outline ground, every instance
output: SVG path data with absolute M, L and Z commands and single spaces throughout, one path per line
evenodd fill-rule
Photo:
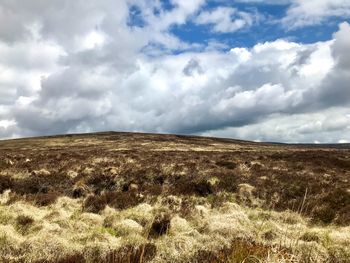
M 293 145 L 252 142 L 224 139 L 188 136 L 106 132 L 102 133 L 58 136 L 0 141 L 0 262 L 188 262 L 350 262 L 350 145 Z

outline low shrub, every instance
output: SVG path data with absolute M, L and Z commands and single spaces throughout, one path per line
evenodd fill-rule
M 17 230 L 23 233 L 27 233 L 29 229 L 32 225 L 34 223 L 34 219 L 32 217 L 25 215 L 19 215 L 16 219 L 16 226 Z
M 317 222 L 319 221 L 323 223 L 328 224 L 332 222 L 336 215 L 336 211 L 331 207 L 327 204 L 324 204 L 324 205 L 317 207 L 314 208 L 312 212 L 312 219 Z
M 0 194 L 2 194 L 5 190 L 10 189 L 12 188 L 13 184 L 13 180 L 10 176 L 4 175 L 0 175 Z
M 300 240 L 302 240 L 306 242 L 319 242 L 320 240 L 320 235 L 319 237 L 318 233 L 314 232 L 305 232 L 300 238 Z
M 61 195 L 60 193 L 56 192 L 50 192 L 46 193 L 42 193 L 34 195 L 29 195 L 27 198 L 28 201 L 32 201 L 35 205 L 40 206 L 47 206 L 54 203 Z
M 169 229 L 171 220 L 171 215 L 167 213 L 161 213 L 156 216 L 153 221 L 151 227 L 149 234 L 150 237 L 156 238 L 167 233 Z
M 216 164 L 218 166 L 223 167 L 229 169 L 234 169 L 238 166 L 237 165 L 235 162 L 223 160 L 219 160 L 221 161 L 217 161 Z
M 91 194 L 86 197 L 83 202 L 83 211 L 93 213 L 98 213 L 105 208 L 106 204 L 106 200 L 103 197 L 96 195 Z
M 107 204 L 112 207 L 118 209 L 126 209 L 137 205 L 143 201 L 143 198 L 135 192 L 121 192 L 111 191 L 109 192 L 105 192 L 100 195 L 91 194 L 86 197 L 83 203 L 83 211 L 94 213 L 98 213 L 105 208 Z

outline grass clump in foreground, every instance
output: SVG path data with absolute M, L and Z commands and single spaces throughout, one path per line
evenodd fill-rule
M 21 201 L 1 206 L 2 216 L 7 215 L 10 220 L 0 223 L 0 262 L 233 262 L 349 262 L 350 254 L 350 227 L 332 226 L 312 226 L 309 221 L 298 214 L 289 211 L 283 212 L 268 211 L 257 208 L 243 207 L 233 202 L 223 202 L 215 207 L 203 197 L 192 197 L 189 201 L 188 197 L 169 197 L 160 197 L 152 204 L 143 203 L 127 209 L 117 210 L 108 206 L 98 214 L 85 212 L 82 208 L 84 199 L 59 198 L 55 203 L 45 207 L 34 207 L 30 204 Z M 181 215 L 182 202 L 187 203 L 185 216 Z M 35 211 L 35 218 L 27 216 L 28 211 Z M 187 202 L 192 203 L 189 210 Z

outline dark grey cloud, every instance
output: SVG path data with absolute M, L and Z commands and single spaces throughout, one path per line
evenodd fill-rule
M 297 76 L 300 67 L 307 64 L 310 60 L 311 59 L 311 55 L 315 52 L 315 47 L 308 47 L 304 49 L 297 52 L 296 56 L 293 63 L 290 64 L 289 69 L 289 71 L 290 69 L 292 74 L 296 74 Z
M 332 54 L 336 63 L 331 72 L 327 76 L 320 87 L 316 89 L 316 100 L 322 107 L 339 106 L 350 106 L 350 54 L 349 50 L 350 44 L 350 25 L 347 23 L 342 23 L 338 32 L 334 34 L 335 41 L 332 47 Z
M 184 68 L 183 71 L 184 74 L 188 76 L 192 76 L 195 73 L 199 74 L 203 74 L 204 72 L 204 71 L 200 65 L 199 61 L 195 59 L 192 58 Z
M 9 87 L 7 83 L 1 83 L 0 81 L 0 104 L 12 104 L 13 102 L 17 97 L 16 89 L 13 87 Z

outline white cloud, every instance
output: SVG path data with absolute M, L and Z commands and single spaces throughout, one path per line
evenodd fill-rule
M 256 4 L 273 5 L 285 5 L 289 4 L 292 0 L 234 0 L 235 2 L 240 3 L 252 3 Z
M 348 138 L 350 134 L 350 120 L 345 122 L 343 114 L 350 109 L 341 107 L 339 108 L 332 108 L 314 113 L 296 114 L 290 115 L 276 114 L 270 115 L 268 119 L 262 122 L 251 124 L 241 127 L 236 127 L 201 133 L 205 135 L 249 139 L 257 141 L 273 141 L 277 142 L 282 141 L 292 143 L 312 143 L 316 142 L 321 143 L 344 143 L 348 141 L 343 138 Z M 332 123 L 337 123 L 335 127 Z
M 348 57 L 350 28 L 349 23 L 343 23 L 332 40 L 311 44 L 302 44 L 284 40 L 278 40 L 257 44 L 251 48 L 234 47 L 229 51 L 223 51 L 223 44 L 212 42 L 206 47 L 186 43 L 171 33 L 171 26 L 184 24 L 198 15 L 197 23 L 212 24 L 214 31 L 229 32 L 249 27 L 256 20 L 250 15 L 231 8 L 222 9 L 224 15 L 219 16 L 216 10 L 200 12 L 205 1 L 172 1 L 173 8 L 163 9 L 160 1 L 129 0 L 125 1 L 56 1 L 49 2 L 7 0 L 1 3 L 0 21 L 9 21 L 0 30 L 0 138 L 6 137 L 102 130 L 116 130 L 191 133 L 203 133 L 257 140 L 298 141 L 337 141 L 346 139 L 349 134 L 349 90 L 346 85 L 350 82 Z M 129 9 L 133 4 L 139 7 L 144 24 L 140 26 L 130 26 Z M 9 17 L 11 13 L 21 14 Z
M 190 17 L 190 16 L 195 14 L 205 2 L 205 0 L 194 0 L 190 1 L 186 0 L 171 0 L 170 2 L 174 7 L 170 10 L 165 10 L 161 8 L 159 1 L 138 0 L 131 0 L 129 4 L 139 7 L 142 14 L 142 17 L 147 27 L 158 32 L 165 31 L 172 25 L 178 25 L 185 24 Z M 158 10 L 158 13 L 154 14 L 154 10 Z
M 92 31 L 86 35 L 82 42 L 83 42 L 83 48 L 86 49 L 92 49 L 101 46 L 105 43 L 106 39 L 105 35 L 100 32 L 93 30 L 95 31 Z
M 318 24 L 322 23 L 331 17 L 335 17 L 350 18 L 350 1 L 346 0 L 319 0 L 315 1 L 305 0 L 293 0 L 290 8 L 288 9 L 286 17 L 281 20 L 285 27 L 290 28 L 295 28 Z
M 133 67 L 128 70 L 116 71 L 107 65 L 87 67 L 73 61 L 69 68 L 42 81 L 42 88 L 38 95 L 38 99 L 23 107 L 17 107 L 13 110 L 15 118 L 23 131 L 57 133 L 82 129 L 91 130 L 108 130 L 115 129 L 128 130 L 190 133 L 222 129 L 226 127 L 238 127 L 258 122 L 264 127 L 265 120 L 275 114 L 295 114 L 301 107 L 309 107 L 308 103 L 314 99 L 315 78 L 319 82 L 331 72 L 332 68 L 320 69 L 316 62 L 326 58 L 332 61 L 331 47 L 335 45 L 333 41 L 308 45 L 304 45 L 278 40 L 257 45 L 251 49 L 241 48 L 226 52 L 212 51 L 169 55 L 153 58 L 139 56 Z M 346 126 L 338 124 L 335 129 L 343 130 Z M 305 134 L 306 127 L 297 131 L 298 134 Z M 321 125 L 318 133 L 330 127 Z M 36 115 L 36 122 L 26 121 Z M 312 93 L 310 98 L 304 98 L 306 92 Z M 281 129 L 280 135 L 286 132 L 286 129 Z M 303 71 L 304 67 L 313 68 Z M 255 135 L 247 133 L 247 137 Z M 307 50 L 307 59 L 304 51 Z M 304 126 L 299 123 L 298 127 Z
M 17 123 L 13 120 L 0 120 L 0 128 L 4 128 L 6 129 L 10 126 L 12 126 L 16 124 Z
M 213 31 L 223 33 L 234 32 L 241 29 L 252 26 L 254 22 L 255 18 L 253 14 L 245 12 L 240 11 L 234 8 L 226 7 L 219 7 L 215 9 L 210 11 L 204 11 L 199 14 L 195 20 L 195 23 L 200 24 L 209 24 L 213 26 Z

